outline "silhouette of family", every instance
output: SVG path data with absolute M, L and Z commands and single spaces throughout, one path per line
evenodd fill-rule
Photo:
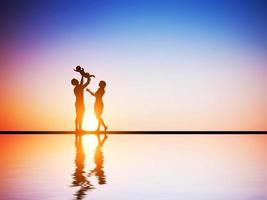
M 95 77 L 96 76 L 90 74 L 90 73 L 84 71 L 84 68 L 78 66 L 73 70 L 76 72 L 80 73 L 81 77 L 80 83 L 77 79 L 73 78 L 70 83 L 74 86 L 74 92 L 76 99 L 75 106 L 76 110 L 75 127 L 76 133 L 78 133 L 82 131 L 83 116 L 85 111 L 84 100 L 84 90 L 89 84 L 91 80 L 91 77 Z M 94 112 L 98 122 L 98 124 L 97 128 L 95 132 L 100 135 L 100 129 L 101 125 L 103 126 L 106 136 L 107 127 L 102 118 L 102 113 L 104 108 L 103 99 L 102 101 L 103 96 L 105 93 L 106 82 L 102 80 L 99 83 L 99 87 L 97 91 L 96 92 L 92 92 L 91 90 L 87 88 L 86 91 L 90 93 L 91 95 L 95 97 Z M 85 83 L 84 82 L 84 78 L 86 78 L 87 79 Z

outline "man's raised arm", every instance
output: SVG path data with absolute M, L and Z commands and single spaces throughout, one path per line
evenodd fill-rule
M 83 86 L 84 78 L 83 74 L 80 81 L 80 86 Z
M 91 79 L 89 78 L 91 77 L 88 77 L 86 83 L 82 85 L 82 87 L 83 89 L 87 87 L 89 84 Z

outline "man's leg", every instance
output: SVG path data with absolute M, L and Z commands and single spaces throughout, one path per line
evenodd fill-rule
M 82 130 L 83 118 L 84 112 L 83 110 L 80 114 L 79 119 L 79 130 Z

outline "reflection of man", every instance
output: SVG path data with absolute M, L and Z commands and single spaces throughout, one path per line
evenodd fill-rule
M 106 184 L 106 178 L 105 173 L 103 169 L 104 158 L 102 150 L 103 145 L 107 138 L 106 134 L 104 138 L 101 142 L 100 135 L 97 135 L 98 139 L 98 146 L 96 148 L 94 158 L 96 167 L 90 172 L 89 177 L 91 174 L 95 174 L 98 180 L 99 185 Z
M 75 196 L 77 200 L 80 200 L 84 198 L 82 197 L 85 197 L 87 189 L 88 190 L 93 189 L 93 188 L 92 184 L 88 181 L 85 175 L 84 168 L 85 156 L 82 144 L 82 137 L 80 137 L 78 141 L 77 139 L 75 143 L 76 147 L 76 153 L 75 162 L 76 168 L 74 174 L 73 172 L 73 176 L 72 187 L 80 187 L 80 189 L 73 195 Z
M 76 131 L 81 130 L 82 130 L 82 122 L 85 108 L 84 107 L 84 92 L 83 92 L 85 88 L 89 85 L 91 79 L 88 75 L 87 80 L 85 84 L 83 84 L 84 80 L 84 78 L 83 74 L 80 83 L 79 83 L 77 79 L 72 79 L 71 82 L 72 85 L 76 87 L 74 87 L 74 92 L 76 99 L 75 105 L 76 109 L 76 113 L 75 126 Z

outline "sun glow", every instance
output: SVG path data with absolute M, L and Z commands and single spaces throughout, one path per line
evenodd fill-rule
M 96 135 L 84 135 L 83 138 L 83 147 L 85 152 L 88 153 L 93 154 L 98 144 L 98 141 Z
M 85 112 L 83 120 L 83 130 L 92 131 L 96 130 L 98 122 L 94 114 L 93 113 L 89 113 Z

